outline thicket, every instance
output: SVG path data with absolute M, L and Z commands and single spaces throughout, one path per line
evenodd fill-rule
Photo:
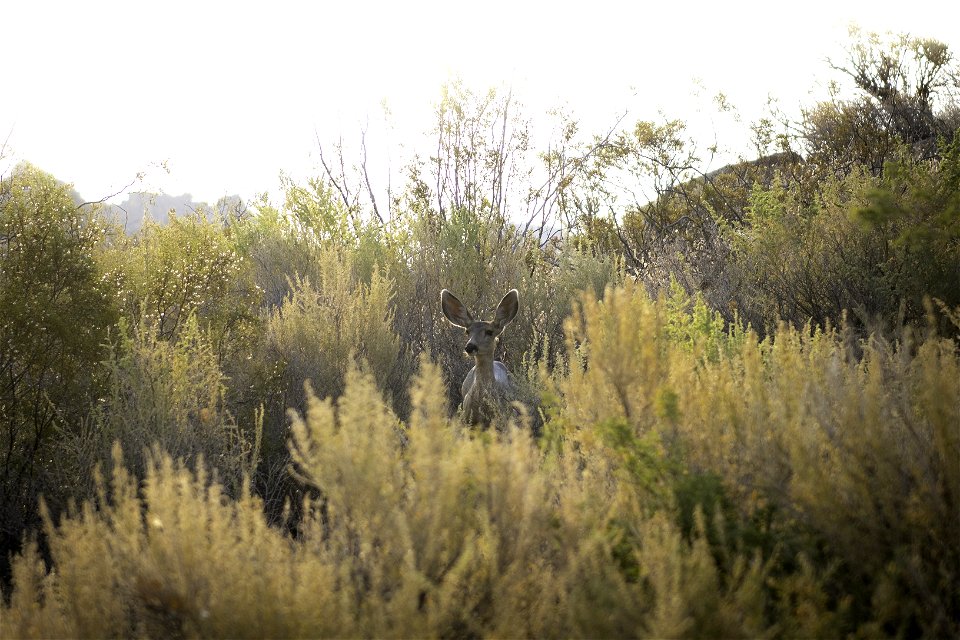
M 549 151 L 538 154 L 513 97 L 449 87 L 438 104 L 435 155 L 410 165 L 406 190 L 379 204 L 365 176 L 332 171 L 303 185 L 287 181 L 285 202 L 171 219 L 124 236 L 97 207 L 75 204 L 66 185 L 24 164 L 0 180 L 0 481 L 4 566 L 0 637 L 213 636 L 467 636 L 711 637 L 956 636 L 960 633 L 960 139 L 956 131 L 955 64 L 940 43 L 902 38 L 885 45 L 868 36 L 852 44 L 846 72 L 861 92 L 817 105 L 779 134 L 773 120 L 756 125 L 757 139 L 780 152 L 712 172 L 700 170 L 681 123 L 648 123 L 584 140 L 571 121 L 562 121 Z M 473 309 L 490 309 L 509 288 L 520 290 L 520 313 L 504 334 L 498 356 L 510 365 L 522 411 L 501 431 L 466 428 L 456 414 L 460 382 L 471 365 L 438 305 L 446 287 Z M 640 183 L 654 189 L 650 201 L 623 201 Z

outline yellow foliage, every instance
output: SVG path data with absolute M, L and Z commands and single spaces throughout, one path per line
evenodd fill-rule
M 955 342 L 932 337 L 920 344 L 864 341 L 855 356 L 841 333 L 782 328 L 764 342 L 749 333 L 710 336 L 711 354 L 675 340 L 679 311 L 628 284 L 595 301 L 585 297 L 567 326 L 569 371 L 557 370 L 543 383 L 551 395 L 540 442 L 521 424 L 499 433 L 473 431 L 450 417 L 440 370 L 425 359 L 410 389 L 410 417 L 399 421 L 370 373 L 349 367 L 341 397 L 320 399 L 308 390 L 305 413 L 291 413 L 291 471 L 310 492 L 295 537 L 266 522 L 260 501 L 246 489 L 230 500 L 198 464 L 195 472 L 155 451 L 142 486 L 123 467 L 118 449 L 111 482 L 99 482 L 99 498 L 47 527 L 53 569 L 46 574 L 32 545 L 14 562 L 14 589 L 0 619 L 0 637 L 84 636 L 347 637 L 770 637 L 909 634 L 950 635 L 956 630 L 960 435 L 960 362 Z

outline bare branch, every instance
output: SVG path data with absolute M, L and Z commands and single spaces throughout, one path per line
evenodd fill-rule
M 607 131 L 603 137 L 597 139 L 594 144 L 583 153 L 572 158 L 566 158 L 561 161 L 558 167 L 552 171 L 548 171 L 548 176 L 540 187 L 532 190 L 533 199 L 539 200 L 539 205 L 533 208 L 524 227 L 524 233 L 529 232 L 535 219 L 539 216 L 540 220 L 539 232 L 544 229 L 556 198 L 560 195 L 561 191 L 567 188 L 572 180 L 568 178 L 567 172 L 573 167 L 582 167 L 600 151 L 610 146 L 612 137 L 619 129 L 628 112 L 624 111 Z M 548 158 L 554 157 L 548 153 Z
M 366 126 L 361 132 L 362 161 L 361 163 L 362 173 L 374 213 L 382 225 L 384 221 L 378 210 L 376 199 L 371 184 L 367 167 L 367 157 L 366 136 L 367 130 Z
M 351 209 L 349 191 L 345 183 L 345 176 L 341 170 L 342 182 L 338 180 L 324 157 L 323 146 L 320 141 L 318 132 L 315 129 L 315 136 L 317 141 L 321 162 L 328 179 L 337 191 L 347 209 Z M 340 152 L 341 168 L 343 163 L 342 147 L 340 147 Z
M 108 200 L 125 192 L 131 187 L 139 181 L 143 179 L 144 175 L 142 172 L 137 174 L 135 178 L 119 190 L 98 200 L 82 202 L 76 206 L 76 210 L 86 206 L 91 205 L 102 204 Z

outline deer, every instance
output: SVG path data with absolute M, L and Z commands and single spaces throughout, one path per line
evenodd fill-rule
M 465 305 L 448 290 L 443 289 L 441 293 L 441 307 L 444 315 L 451 324 L 465 330 L 468 339 L 463 351 L 475 359 L 475 365 L 468 373 L 461 386 L 463 414 L 467 423 L 473 425 L 483 424 L 488 426 L 497 417 L 503 415 L 509 401 L 511 386 L 508 369 L 503 363 L 494 359 L 495 348 L 499 337 L 504 329 L 517 315 L 519 304 L 519 295 L 516 289 L 509 291 L 499 303 L 492 321 L 475 320 Z

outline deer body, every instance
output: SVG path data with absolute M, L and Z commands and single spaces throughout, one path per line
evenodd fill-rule
M 468 338 L 464 351 L 475 359 L 475 365 L 465 378 L 461 387 L 465 420 L 471 424 L 488 424 L 498 415 L 502 415 L 509 403 L 511 387 L 507 368 L 503 363 L 494 359 L 494 353 L 497 341 L 504 328 L 516 315 L 518 308 L 518 293 L 515 289 L 507 293 L 499 304 L 493 321 L 475 321 L 471 313 L 452 293 L 445 289 L 441 292 L 441 305 L 444 315 L 452 324 L 465 330 Z

